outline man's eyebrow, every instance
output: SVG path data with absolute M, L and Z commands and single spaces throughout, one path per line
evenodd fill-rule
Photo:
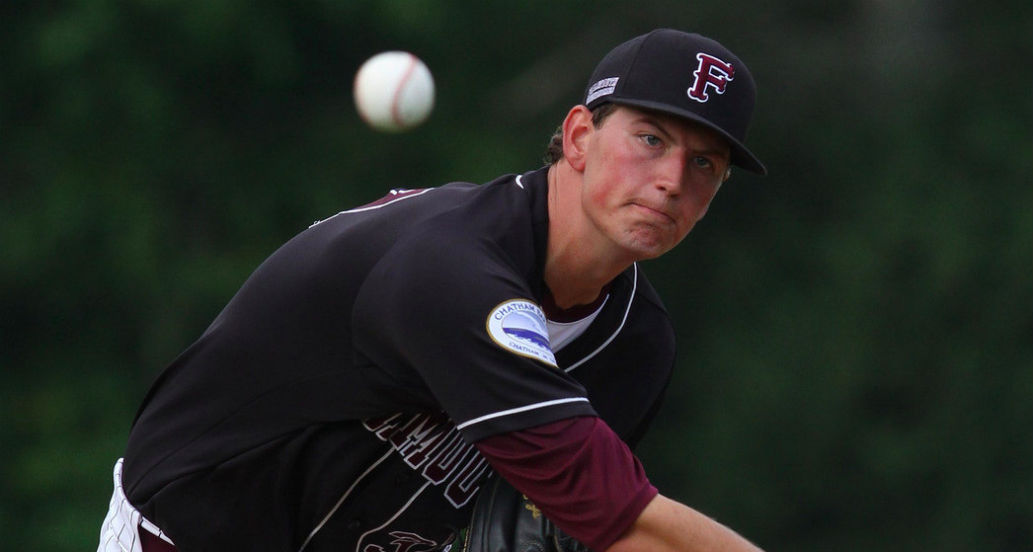
M 667 137 L 671 137 L 670 133 L 666 130 L 657 117 L 647 114 L 643 114 L 633 119 L 632 123 L 648 124 L 654 127 Z

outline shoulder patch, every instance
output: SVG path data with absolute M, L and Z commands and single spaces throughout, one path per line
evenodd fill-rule
M 522 299 L 512 299 L 497 306 L 490 312 L 486 322 L 487 332 L 494 342 L 503 348 L 519 355 L 535 359 L 554 367 L 558 367 L 549 342 L 549 336 L 544 313 L 538 305 L 530 301 Z

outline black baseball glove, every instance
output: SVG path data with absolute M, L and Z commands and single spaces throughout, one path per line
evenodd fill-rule
M 458 537 L 447 550 L 451 552 L 589 552 L 587 547 L 565 534 L 542 514 L 534 504 L 502 478 L 496 475 L 493 482 L 488 482 L 479 494 L 474 506 L 470 527 L 459 533 Z

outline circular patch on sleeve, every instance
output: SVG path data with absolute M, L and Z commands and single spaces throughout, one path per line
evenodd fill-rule
M 557 368 L 555 357 L 551 349 L 545 316 L 540 307 L 532 302 L 520 299 L 513 299 L 500 304 L 491 311 L 486 322 L 487 331 L 492 340 L 503 348 L 519 355 L 535 359 Z

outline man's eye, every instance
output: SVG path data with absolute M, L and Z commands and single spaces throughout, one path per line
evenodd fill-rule
M 702 156 L 698 156 L 694 158 L 694 162 L 698 167 L 703 168 L 709 169 L 712 165 L 711 161 L 707 158 Z
M 640 137 L 646 144 L 651 147 L 656 147 L 662 145 L 662 142 L 657 136 L 649 134 L 645 134 Z

